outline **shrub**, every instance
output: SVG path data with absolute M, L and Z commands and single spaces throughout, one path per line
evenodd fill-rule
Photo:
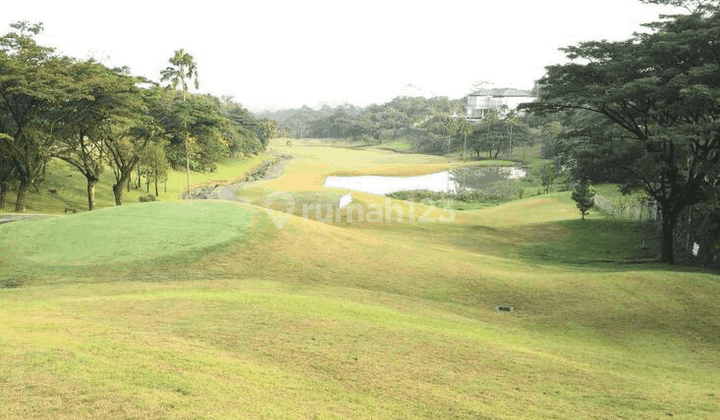
M 150 194 L 146 196 L 140 196 L 139 199 L 140 202 L 150 202 L 155 201 L 158 199 L 152 194 Z
M 583 180 L 573 191 L 571 197 L 576 203 L 576 205 L 582 216 L 582 220 L 585 220 L 585 216 L 588 214 L 588 210 L 594 206 L 594 202 L 593 198 L 596 194 L 594 190 L 591 188 L 590 184 L 587 180 Z
M 8 278 L 6 279 L 0 279 L 0 289 L 11 289 L 20 287 L 22 283 L 22 281 L 18 279 L 14 278 Z
M 392 198 L 408 201 L 418 202 L 424 199 L 430 199 L 436 202 L 441 201 L 451 201 L 469 203 L 477 203 L 500 202 L 513 200 L 517 194 L 521 195 L 519 186 L 514 181 L 501 181 L 489 186 L 484 190 L 465 190 L 454 193 L 440 192 L 436 192 L 424 190 L 400 191 L 386 195 Z

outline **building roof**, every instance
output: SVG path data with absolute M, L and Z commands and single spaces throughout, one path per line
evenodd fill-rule
M 469 94 L 468 96 L 481 96 L 504 97 L 532 97 L 531 91 L 527 91 L 510 88 L 495 88 L 493 89 L 480 89 Z

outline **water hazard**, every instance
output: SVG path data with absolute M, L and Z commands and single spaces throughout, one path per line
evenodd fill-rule
M 330 176 L 326 178 L 324 185 L 326 187 L 346 189 L 380 195 L 384 195 L 400 191 L 423 190 L 451 193 L 472 190 L 483 190 L 491 187 L 501 181 L 516 179 L 520 179 L 526 176 L 525 169 L 514 167 L 486 167 L 482 168 L 460 168 L 426 175 L 406 177 L 380 176 L 358 176 L 350 177 Z

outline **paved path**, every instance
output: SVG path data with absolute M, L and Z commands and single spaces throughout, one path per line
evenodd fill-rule
M 51 217 L 61 217 L 57 215 L 33 214 L 0 214 L 0 224 L 2 224 L 25 219 L 41 219 Z

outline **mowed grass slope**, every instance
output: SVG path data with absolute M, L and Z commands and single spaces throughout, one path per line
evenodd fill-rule
M 143 203 L 125 207 L 101 209 L 91 212 L 37 220 L 21 220 L 2 227 L 0 242 L 0 250 L 4 251 L 0 260 L 16 268 L 14 275 L 27 278 L 25 270 L 29 267 L 50 272 L 58 269 L 77 266 L 86 267 L 109 265 L 123 266 L 140 261 L 154 261 L 169 257 L 175 260 L 182 256 L 192 258 L 200 252 L 244 238 L 256 209 L 239 203 L 225 202 L 188 201 L 164 203 Z
M 151 203 L 89 214 L 0 226 L 3 261 L 0 278 L 18 275 L 20 267 L 33 267 L 16 288 L 0 289 L 0 419 L 42 418 L 237 419 L 497 419 L 714 418 L 720 405 L 720 288 L 717 274 L 656 264 L 619 264 L 597 260 L 622 262 L 644 256 L 638 245 L 646 233 L 639 225 L 609 222 L 597 215 L 581 223 L 567 192 L 513 202 L 493 208 L 456 214 L 451 222 L 420 223 L 408 221 L 409 203 L 390 201 L 394 209 L 392 222 L 319 222 L 296 214 L 279 230 L 262 207 L 221 202 Z M 284 177 L 249 187 L 257 202 L 285 184 L 298 200 L 334 202 L 343 191 L 324 189 L 313 180 L 329 168 L 321 161 L 304 184 L 291 165 Z M 43 262 L 36 251 L 52 233 L 95 229 L 106 219 L 107 237 L 89 236 L 79 249 L 43 250 L 55 256 Z M 311 173 L 313 152 L 337 162 L 350 161 L 356 152 L 341 149 L 312 151 L 294 164 Z M 124 233 L 146 234 L 147 244 L 131 240 L 112 243 L 111 235 Z M 363 206 L 387 206 L 385 198 L 353 193 Z M 417 213 L 439 218 L 443 209 L 417 206 Z M 394 163 L 398 172 L 417 155 L 400 155 Z M 192 250 L 179 246 L 191 235 L 200 235 Z M 10 241 L 25 240 L 23 249 L 8 254 Z M 160 251 L 160 243 L 175 243 L 174 252 Z M 497 312 L 497 305 L 513 306 L 514 312 Z M 83 262 L 77 250 L 95 255 Z M 384 150 L 375 158 L 393 162 Z M 397 223 L 397 208 L 406 218 Z M 128 254 L 114 259 L 121 247 Z

